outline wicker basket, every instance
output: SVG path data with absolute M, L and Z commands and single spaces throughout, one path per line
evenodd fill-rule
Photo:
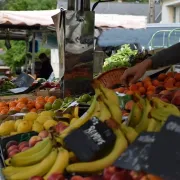
M 111 88 L 116 85 L 120 84 L 120 79 L 124 72 L 127 68 L 121 67 L 122 68 L 117 68 L 103 73 L 97 77 L 97 81 L 98 79 L 105 87 L 110 88 Z

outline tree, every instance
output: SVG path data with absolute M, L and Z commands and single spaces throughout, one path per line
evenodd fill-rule
M 56 9 L 56 4 L 57 4 L 56 0 L 6 0 L 6 3 L 3 3 L 3 6 L 1 6 L 1 9 L 6 10 L 14 10 L 18 11 L 23 10 L 47 10 Z M 10 41 L 11 45 L 11 49 L 7 50 L 4 45 L 4 41 L 0 41 L 0 48 L 2 48 L 6 50 L 5 54 L 1 55 L 0 57 L 5 63 L 7 65 L 13 69 L 17 66 L 21 66 L 24 64 L 26 55 L 26 46 L 25 41 Z M 36 54 L 36 58 L 38 54 L 42 52 L 46 52 L 49 53 L 50 51 L 43 48 L 42 48 L 39 50 L 41 51 Z

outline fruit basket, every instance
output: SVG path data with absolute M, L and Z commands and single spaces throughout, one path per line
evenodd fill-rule
M 97 81 L 98 79 L 104 86 L 108 88 L 112 88 L 116 85 L 120 84 L 120 79 L 124 72 L 127 68 L 123 67 L 119 68 L 117 68 L 103 73 L 97 77 Z
M 17 144 L 20 144 L 22 142 L 26 142 L 33 136 L 37 135 L 39 133 L 37 133 L 33 131 L 28 133 L 23 133 L 11 136 L 5 137 L 0 139 L 0 145 L 1 157 L 4 165 L 5 165 L 4 160 L 7 159 L 8 155 L 8 148 L 14 148 L 13 147 L 13 145 L 15 149 L 10 151 L 13 153 L 13 151 L 15 152 L 17 150 L 15 146 L 17 146 Z M 8 146 L 10 147 L 7 148 L 7 146 Z

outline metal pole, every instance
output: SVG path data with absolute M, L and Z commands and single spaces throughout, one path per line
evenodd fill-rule
M 68 10 L 75 10 L 75 0 L 68 0 Z
M 33 33 L 32 44 L 32 65 L 31 74 L 34 75 L 35 73 L 35 33 Z
M 29 48 L 29 42 L 27 37 L 26 42 L 26 53 L 25 66 L 26 74 L 27 72 L 27 71 L 28 67 L 27 69 L 28 59 L 27 55 Z
M 149 0 L 149 23 L 154 23 L 155 21 L 155 0 Z
M 90 11 L 91 6 L 90 5 L 90 0 L 85 0 L 84 3 L 84 11 Z

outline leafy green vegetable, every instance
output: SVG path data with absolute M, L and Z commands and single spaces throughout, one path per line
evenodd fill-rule
M 139 52 L 136 50 L 132 50 L 129 45 L 130 44 L 126 44 L 122 46 L 121 49 L 117 51 L 117 53 L 108 58 L 106 58 L 103 66 L 103 71 L 108 71 L 115 68 L 122 67 L 130 67 L 131 65 L 129 61 L 129 58 L 133 56 L 137 56 L 135 55 Z

